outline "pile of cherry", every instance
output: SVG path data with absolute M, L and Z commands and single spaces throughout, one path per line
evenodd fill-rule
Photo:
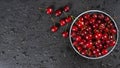
M 65 5 L 65 6 L 54 11 L 55 10 L 51 7 L 47 7 L 46 9 L 46 13 L 51 16 L 51 19 L 53 22 L 54 24 L 55 25 L 51 26 L 50 30 L 52 31 L 50 32 L 57 32 L 60 26 L 61 27 L 67 25 L 72 22 L 73 17 L 70 15 L 66 14 L 66 11 L 67 13 L 70 9 L 71 8 L 67 5 Z M 53 17 L 52 16 L 52 15 L 56 15 L 54 16 L 58 17 L 62 15 L 62 12 L 66 17 L 59 20 L 59 23 L 56 23 Z M 65 38 L 67 38 L 69 33 L 68 34 L 68 30 L 66 29 L 62 32 L 62 36 Z M 67 29 L 67 26 L 66 27 Z
M 114 23 L 109 16 L 106 15 L 102 13 L 99 12 L 89 13 L 90 12 L 86 13 L 81 16 L 76 20 L 71 29 L 71 35 L 72 43 L 73 45 L 80 54 L 88 57 L 99 57 L 107 54 L 113 46 L 115 46 L 117 35 L 117 30 Z

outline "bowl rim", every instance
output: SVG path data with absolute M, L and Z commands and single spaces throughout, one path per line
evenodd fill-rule
M 85 11 L 81 13 L 76 17 L 75 18 L 70 27 L 69 34 L 69 39 L 73 49 L 81 56 L 88 59 L 99 59 L 105 57 L 111 53 L 115 48 L 118 42 L 119 34 L 119 30 L 115 21 L 109 14 L 103 11 L 99 10 L 87 10 L 89 11 Z M 71 36 L 71 31 L 72 27 L 76 21 L 77 21 L 79 17 L 86 13 L 90 13 L 88 12 L 97 12 L 102 13 L 108 16 L 109 18 L 110 16 L 110 18 L 114 23 L 115 26 L 117 30 L 117 37 L 116 42 L 114 46 L 112 48 L 108 53 L 104 55 L 99 57 L 94 57 L 96 58 L 92 57 L 89 57 L 85 56 L 78 52 L 78 51 L 74 46 L 72 43 Z

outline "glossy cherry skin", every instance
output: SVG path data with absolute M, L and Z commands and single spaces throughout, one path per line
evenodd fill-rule
M 79 17 L 78 21 L 79 20 L 80 21 L 84 21 L 84 18 L 83 17 Z
M 87 13 L 82 16 L 86 19 L 89 19 L 90 18 L 90 14 L 88 13 Z
M 67 16 L 69 17 L 65 18 L 65 22 L 68 23 L 70 23 L 72 21 L 72 17 L 71 16 Z
M 102 35 L 102 40 L 108 40 L 108 34 L 106 33 Z
M 59 9 L 55 11 L 55 16 L 60 16 L 62 13 L 63 12 Z
M 117 30 L 116 29 L 112 29 L 110 30 L 112 34 L 117 34 Z
M 87 50 L 82 50 L 81 54 L 85 56 L 86 54 L 87 56 Z
M 100 30 L 101 28 L 101 30 L 105 29 L 105 24 L 101 23 L 99 27 Z
M 107 49 L 103 49 L 101 53 L 103 54 L 101 55 L 104 55 L 108 53 L 108 50 Z
M 74 41 L 72 44 L 76 47 L 79 45 L 78 41 Z
M 65 20 L 63 19 L 62 19 L 59 21 L 61 26 L 65 26 L 66 24 Z
M 72 25 L 72 31 L 78 31 L 78 27 L 74 25 L 73 27 Z
M 93 14 L 92 17 L 96 19 L 98 17 L 97 14 Z
M 68 33 L 69 32 L 66 31 L 62 32 L 62 34 L 63 38 L 67 38 L 68 37 Z
M 52 26 L 51 29 L 52 32 L 56 32 L 58 29 L 58 27 L 56 26 Z
M 80 42 L 81 40 L 81 36 L 76 36 L 75 40 Z
M 66 7 L 65 5 L 63 9 L 66 13 L 67 12 L 71 9 L 70 8 L 67 4 Z
M 104 17 L 104 14 L 99 14 L 98 17 L 100 19 L 104 19 L 105 15 Z
M 95 23 L 96 19 L 94 18 L 90 18 L 89 22 L 90 20 L 90 24 L 91 24 Z
M 91 49 L 93 47 L 93 43 L 90 41 L 86 43 L 87 44 L 83 46 L 86 48 Z
M 53 13 L 53 8 L 49 7 L 47 8 L 46 9 L 46 13 L 49 15 Z
M 76 24 L 78 27 L 78 28 L 82 29 L 84 25 L 84 22 L 79 20 Z
M 87 34 L 85 38 L 88 40 L 92 40 L 93 36 L 92 38 L 92 34 L 88 34 L 88 36 Z
M 110 19 L 107 15 L 104 20 L 107 22 L 111 20 Z
M 116 41 L 114 40 L 110 40 L 110 46 L 115 46 Z
M 101 39 L 102 35 L 100 32 L 98 33 L 96 33 L 95 36 L 96 39 Z
M 81 46 L 77 46 L 77 49 L 79 52 L 82 51 L 82 47 Z

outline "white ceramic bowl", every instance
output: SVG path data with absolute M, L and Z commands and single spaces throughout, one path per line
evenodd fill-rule
M 88 59 L 99 59 L 104 57 L 108 55 L 113 51 L 117 44 L 119 36 L 119 31 L 116 23 L 112 17 L 108 14 L 105 12 L 98 10 L 88 10 L 90 11 L 86 11 L 80 14 L 76 17 L 71 25 L 69 32 L 69 39 L 72 46 L 75 51 L 81 56 Z M 117 36 L 115 46 L 112 47 L 107 54 L 104 55 L 99 57 L 91 57 L 85 56 L 79 53 L 77 49 L 76 49 L 72 43 L 71 35 L 71 31 L 72 27 L 74 24 L 78 19 L 80 17 L 84 14 L 89 13 L 95 13 L 93 12 L 97 13 L 96 12 L 102 13 L 108 16 L 109 18 L 110 16 L 110 18 L 113 22 L 115 26 L 115 27 L 117 30 Z

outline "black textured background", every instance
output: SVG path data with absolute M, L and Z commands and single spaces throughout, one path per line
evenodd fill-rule
M 104 11 L 111 15 L 113 17 L 114 17 L 119 29 L 120 29 L 120 0 L 0 0 L 0 68 L 120 68 L 120 39 L 117 46 L 113 52 L 108 56 L 102 59 L 96 60 L 91 60 L 85 59 L 79 56 L 72 48 L 69 42 L 69 39 L 64 39 L 61 37 L 61 33 L 63 29 L 62 27 L 57 33 L 51 33 L 50 30 L 50 26 L 52 26 L 52 22 L 49 17 L 49 16 L 44 13 L 45 12 L 41 12 L 37 9 L 40 7 L 46 7 L 50 5 L 55 5 L 55 9 L 56 9 L 67 4 L 70 4 L 71 6 L 71 10 L 69 13 L 75 16 L 76 16 L 80 13 L 89 9 L 96 9 Z

